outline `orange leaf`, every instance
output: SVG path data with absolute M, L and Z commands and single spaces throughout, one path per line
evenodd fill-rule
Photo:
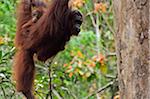
M 83 6 L 85 2 L 85 0 L 71 0 L 70 2 L 71 6 L 76 7 L 74 8 L 79 8 Z
M 90 65 L 90 67 L 95 67 L 96 65 L 93 61 Z
M 99 56 L 99 62 L 102 64 L 104 64 L 104 60 L 105 58 L 101 53 Z
M 0 37 L 0 45 L 4 43 L 4 41 L 3 37 Z
M 104 13 L 106 12 L 106 9 L 107 7 L 105 3 L 95 3 L 94 7 L 95 5 L 94 9 L 94 11 L 96 14 L 99 10 L 100 11 Z
M 69 66 L 68 69 L 71 70 L 72 68 L 72 66 Z
M 120 99 L 120 95 L 117 95 L 113 98 L 116 99 Z
M 80 58 L 84 58 L 84 57 L 81 51 L 78 51 L 77 53 Z
M 64 64 L 64 67 L 67 67 L 68 65 L 69 64 Z
M 70 79 L 73 75 L 72 71 L 70 74 L 69 72 L 69 74 Z

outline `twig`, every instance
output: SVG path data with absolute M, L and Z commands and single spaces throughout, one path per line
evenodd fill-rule
M 94 11 L 90 11 L 84 16 L 86 17 L 91 15 L 94 14 Z
M 114 36 L 115 33 L 113 29 L 108 21 L 104 15 L 103 13 L 102 16 L 107 25 L 109 29 L 113 34 Z
M 118 77 L 116 76 L 109 75 L 105 75 L 103 76 L 109 79 L 116 79 Z
M 0 84 L 6 83 L 10 83 L 9 82 L 8 80 L 2 80 L 1 82 L 0 80 Z
M 52 67 L 51 66 L 52 60 L 50 63 L 49 70 L 49 74 L 48 72 L 50 80 L 49 80 L 50 92 L 49 90 L 50 98 L 51 99 L 52 99 L 52 80 L 51 73 L 52 69 L 51 71 Z
M 115 80 L 110 82 L 101 88 L 88 95 L 85 99 L 87 99 L 92 96 L 98 93 L 100 93 L 113 85 L 116 81 L 116 78 Z
M 7 99 L 6 94 L 2 86 L 1 87 L 4 97 L 4 99 Z
M 40 93 L 42 92 L 37 91 L 34 92 L 41 98 L 42 98 L 42 95 Z M 42 93 L 42 94 L 43 94 L 44 93 Z
M 115 51 L 114 53 L 108 52 L 106 55 L 106 57 L 111 56 L 116 56 L 116 55 Z
M 50 94 L 50 99 L 54 99 L 52 97 L 52 79 L 51 75 L 52 69 L 52 63 L 55 57 L 54 55 L 50 60 L 50 61 L 47 62 L 48 71 L 49 79 L 49 91 L 47 95 L 46 94 L 46 99 L 48 99 L 48 98 Z
M 99 56 L 100 52 L 100 45 L 99 45 L 101 38 L 99 27 L 99 23 L 100 25 L 99 20 L 99 16 L 100 15 L 96 14 L 96 27 L 95 25 L 96 34 L 97 46 L 97 53 Z
M 37 64 L 36 67 L 38 69 L 43 69 L 45 71 L 48 69 L 42 66 Z
M 6 96 L 6 94 L 3 87 L 2 88 L 1 84 L 6 83 L 7 83 L 11 84 L 12 88 L 11 86 L 13 93 L 9 96 L 12 97 L 13 97 L 15 93 L 16 92 L 14 88 L 14 84 L 12 83 L 10 79 L 4 80 L 3 78 L 1 82 L 0 80 L 0 85 L 3 92 L 4 94 L 5 92 L 4 96 Z M 5 99 L 7 99 L 6 97 Z
M 59 99 L 63 99 L 62 98 L 59 94 L 54 88 L 53 91 L 53 92 L 55 96 Z
M 76 95 L 75 97 L 75 93 L 74 95 L 68 88 L 63 87 L 61 88 L 65 91 L 70 95 L 71 95 L 73 99 L 78 99 Z
M 94 13 L 92 12 L 87 14 L 89 15 L 91 20 L 94 27 L 96 26 L 96 23 L 92 14 Z M 87 6 L 85 6 L 88 13 L 89 12 L 91 11 L 89 11 Z

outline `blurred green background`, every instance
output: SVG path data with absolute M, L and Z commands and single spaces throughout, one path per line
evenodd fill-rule
M 112 0 L 74 0 L 71 3 L 75 9 L 79 9 L 83 14 L 84 22 L 81 28 L 81 31 L 78 37 L 74 37 L 66 44 L 66 49 L 58 54 L 51 65 L 52 84 L 53 90 L 52 95 L 54 99 L 117 99 L 118 88 L 116 78 L 117 77 L 116 60 L 115 48 L 114 39 L 113 17 Z M 16 10 L 17 0 L 0 0 L 0 99 L 21 99 L 22 95 L 15 91 L 15 83 L 12 78 L 12 72 L 11 70 L 13 62 L 13 58 L 15 53 L 15 48 L 13 43 L 15 35 L 16 27 Z M 35 86 L 34 86 L 37 99 L 44 99 L 48 97 L 49 89 L 49 68 L 50 64 L 46 64 L 36 61 L 36 73 Z

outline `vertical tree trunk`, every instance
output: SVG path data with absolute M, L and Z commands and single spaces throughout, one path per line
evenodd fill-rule
M 119 83 L 120 93 L 121 99 L 150 99 L 150 27 L 149 23 L 150 17 L 150 0 L 113 0 L 114 5 L 115 21 L 116 34 L 115 35 L 116 45 L 116 49 L 118 61 L 117 60 L 118 69 Z

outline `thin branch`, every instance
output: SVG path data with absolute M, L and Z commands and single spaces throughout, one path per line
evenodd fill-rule
M 4 97 L 4 99 L 7 99 L 5 91 L 1 85 L 1 87 Z
M 48 99 L 49 95 L 50 97 L 50 99 L 52 99 L 52 89 L 53 91 L 52 86 L 52 75 L 51 77 L 52 69 L 52 64 L 55 57 L 54 55 L 49 61 L 48 60 L 46 64 L 48 68 L 49 82 L 49 91 L 47 95 L 46 94 L 46 99 Z
M 99 28 L 99 23 L 100 25 L 99 20 L 99 16 L 100 15 L 96 14 L 96 24 L 95 28 L 96 34 L 97 46 L 97 53 L 99 56 L 100 52 L 100 43 L 99 45 L 101 38 L 101 36 Z
M 109 29 L 113 34 L 114 36 L 115 33 L 113 29 L 108 21 L 104 15 L 103 13 L 102 16 L 107 25 Z
M 116 79 L 118 77 L 116 76 L 109 75 L 105 75 L 103 76 L 109 79 Z
M 90 11 L 84 16 L 86 17 L 91 15 L 94 14 L 94 11 Z
M 93 12 L 89 11 L 87 6 L 84 7 L 86 8 L 87 12 L 92 12 L 87 14 L 89 15 L 91 20 L 94 27 L 96 26 L 96 23 L 93 16 Z
M 113 85 L 116 81 L 116 78 L 115 80 L 110 82 L 101 88 L 88 95 L 85 99 L 87 99 L 92 96 L 96 95 L 97 93 L 101 93 L 102 92 Z
M 42 98 L 42 95 L 39 93 L 45 94 L 45 93 L 37 91 L 34 92 L 41 98 Z
M 49 77 L 50 81 L 49 79 L 49 84 L 50 90 L 49 88 L 50 99 L 52 99 L 52 77 L 51 76 L 52 72 L 51 74 L 52 69 L 51 65 L 52 61 L 50 61 L 49 71 L 48 75 L 49 73 Z
M 67 93 L 73 97 L 73 99 L 78 99 L 76 95 L 75 97 L 75 93 L 74 95 L 68 88 L 62 87 L 63 90 L 67 92 Z
M 54 89 L 53 88 L 53 92 L 55 96 L 59 99 L 63 99 L 58 92 Z
M 45 71 L 48 69 L 43 66 L 37 64 L 36 67 L 38 69 L 43 69 Z
M 115 51 L 114 53 L 108 52 L 108 54 L 106 54 L 106 57 L 111 56 L 116 56 L 116 55 Z

